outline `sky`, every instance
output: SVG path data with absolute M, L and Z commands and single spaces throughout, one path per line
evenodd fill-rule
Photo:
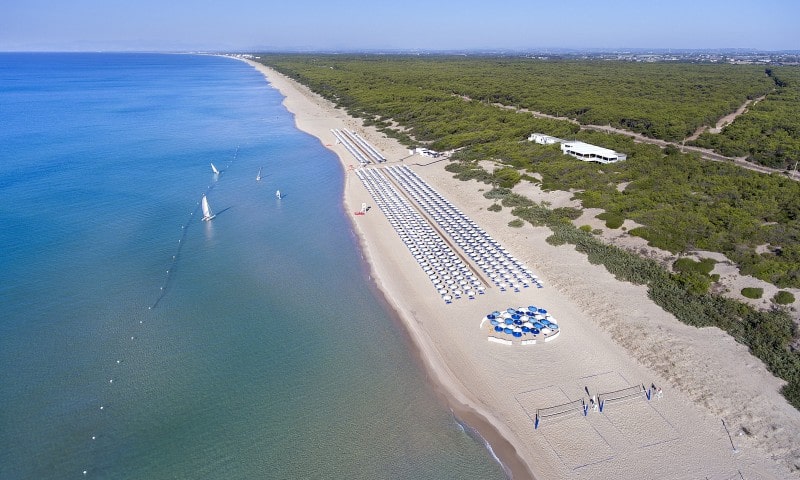
M 800 0 L 522 0 L 198 0 L 11 0 L 0 2 L 0 51 L 212 51 L 309 50 L 319 51 L 466 50 L 629 49 L 713 49 L 800 50 Z

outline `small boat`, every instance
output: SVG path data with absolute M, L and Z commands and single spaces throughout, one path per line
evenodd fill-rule
M 202 221 L 209 221 L 216 217 L 211 210 L 206 197 L 205 194 L 202 198 L 201 204 L 203 213 Z
M 259 170 L 256 179 L 257 181 L 261 181 L 262 177 L 261 172 L 262 174 L 262 168 L 259 168 Z
M 212 172 L 216 175 L 219 175 L 220 173 L 220 172 L 215 166 L 212 162 L 211 165 Z
M 277 199 L 281 199 L 282 198 L 280 190 L 277 190 L 276 193 L 276 197 Z

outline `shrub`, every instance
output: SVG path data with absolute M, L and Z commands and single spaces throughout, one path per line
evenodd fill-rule
M 488 207 L 487 206 L 487 210 L 490 211 L 494 212 L 498 212 L 502 210 L 502 206 L 500 204 L 496 203 L 495 203 Z
M 772 298 L 773 302 L 779 305 L 786 305 L 794 302 L 795 298 L 793 294 L 785 290 L 781 290 Z
M 605 220 L 605 224 L 607 228 L 612 229 L 616 229 L 622 226 L 624 222 L 624 218 L 620 215 L 613 213 L 605 212 L 600 214 L 596 218 L 603 220 Z
M 583 225 L 579 227 L 580 230 L 588 233 L 592 232 L 592 227 L 589 225 Z
M 523 226 L 524 224 L 523 220 L 516 218 L 508 223 L 508 224 L 510 227 L 519 228 Z
M 741 290 L 742 296 L 752 299 L 758 299 L 762 297 L 763 293 L 763 288 L 747 287 Z
M 685 258 L 680 258 L 673 263 L 673 267 L 677 272 L 686 273 L 692 272 L 704 275 L 709 275 L 716 263 L 713 259 L 704 258 L 699 261 L 684 257 Z
M 675 277 L 681 284 L 685 290 L 693 294 L 699 295 L 707 292 L 710 286 L 711 280 L 709 276 L 693 271 L 682 272 Z
M 511 194 L 511 190 L 506 188 L 493 188 L 482 195 L 488 199 L 501 199 L 505 197 L 510 194 Z
M 504 188 L 511 188 L 519 182 L 521 178 L 521 174 L 515 169 L 511 168 L 502 168 L 493 172 L 493 180 L 499 185 Z

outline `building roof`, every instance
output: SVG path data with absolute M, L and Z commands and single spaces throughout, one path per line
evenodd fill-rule
M 613 157 L 620 156 L 617 152 L 606 148 L 600 147 L 579 141 L 571 141 L 563 143 L 563 147 L 584 156 Z

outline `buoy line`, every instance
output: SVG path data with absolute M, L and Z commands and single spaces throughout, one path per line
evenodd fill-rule
M 189 228 L 193 220 L 200 209 L 200 202 L 197 202 L 189 217 L 185 223 L 181 227 L 181 236 L 178 241 L 178 246 L 176 252 L 172 257 L 171 261 L 167 269 L 163 283 L 160 287 L 158 296 L 155 300 L 148 308 L 148 310 L 155 309 L 167 293 L 169 283 L 172 275 L 176 268 Z M 226 166 L 220 174 L 215 176 L 214 180 L 205 190 L 204 196 L 209 194 L 219 181 L 222 176 L 221 174 L 227 171 L 231 166 L 238 156 L 239 147 L 238 144 L 231 160 L 228 161 Z
M 198 211 L 200 210 L 200 202 L 196 202 L 194 208 L 189 214 L 188 218 L 185 223 L 181 225 L 181 234 L 178 240 L 178 246 L 166 270 L 166 274 L 163 282 L 159 289 L 159 293 L 157 299 L 148 307 L 148 311 L 154 309 L 165 296 L 171 277 L 175 270 L 184 244 L 187 236 L 187 232 Z M 95 407 L 100 414 L 107 415 L 109 404 L 114 403 L 109 401 L 110 396 L 109 389 L 114 387 L 115 381 L 119 379 L 118 372 L 115 372 L 106 377 L 106 381 L 105 393 L 101 393 L 97 398 L 98 402 Z M 90 452 L 96 451 L 98 438 L 103 436 L 96 430 L 101 430 L 99 427 L 90 432 Z M 205 195 L 211 192 L 219 181 L 221 175 L 216 175 L 213 181 L 205 190 Z M 239 146 L 237 145 L 233 158 L 229 160 L 223 172 L 229 168 L 238 155 Z M 91 469 L 85 466 L 81 473 L 84 477 L 90 475 Z M 114 358 L 114 365 L 118 367 L 123 363 L 122 359 Z M 136 341 L 136 335 L 130 335 L 130 341 Z M 143 326 L 143 321 L 139 320 L 138 324 Z

